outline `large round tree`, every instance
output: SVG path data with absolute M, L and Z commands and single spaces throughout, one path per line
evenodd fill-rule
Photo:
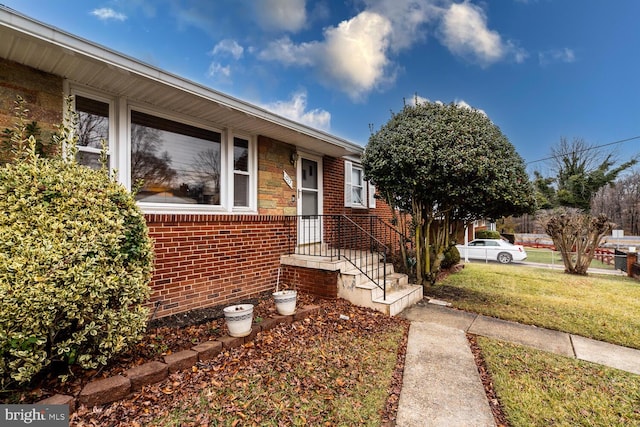
M 495 219 L 504 216 L 533 212 L 535 204 L 532 187 L 525 170 L 524 162 L 503 133 L 486 115 L 476 110 L 454 104 L 417 103 L 406 105 L 400 113 L 396 114 L 378 131 L 371 135 L 363 157 L 363 166 L 366 177 L 372 181 L 392 206 L 411 208 L 415 226 L 417 278 L 420 285 L 434 282 L 445 250 L 449 246 L 451 225 L 455 222 L 462 222 L 485 218 Z

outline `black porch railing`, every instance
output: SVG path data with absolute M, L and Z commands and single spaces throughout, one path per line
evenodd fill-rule
M 401 258 L 400 253 L 407 253 L 400 250 L 401 245 L 407 245 L 407 240 L 395 228 L 375 216 L 317 215 L 295 216 L 288 217 L 289 241 L 289 254 L 296 254 L 310 256 L 327 257 L 333 260 L 345 260 L 357 269 L 383 291 L 383 296 L 386 300 L 387 263 Z

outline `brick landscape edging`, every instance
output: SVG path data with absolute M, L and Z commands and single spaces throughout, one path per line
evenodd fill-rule
M 123 399 L 133 393 L 141 390 L 143 386 L 157 383 L 167 378 L 171 373 L 190 368 L 198 361 L 211 360 L 223 350 L 238 347 L 253 340 L 259 332 L 272 329 L 279 324 L 289 324 L 303 319 L 318 312 L 320 307 L 316 305 L 306 305 L 297 310 L 293 315 L 277 316 L 265 319 L 260 323 L 254 325 L 251 333 L 246 337 L 239 338 L 227 336 L 220 337 L 214 340 L 198 344 L 190 349 L 164 356 L 164 362 L 154 361 L 130 368 L 122 375 L 117 375 L 87 383 L 80 392 L 77 398 L 67 395 L 57 394 L 35 403 L 49 405 L 56 404 L 68 404 L 70 413 L 74 412 L 78 403 L 89 407 L 102 405 Z

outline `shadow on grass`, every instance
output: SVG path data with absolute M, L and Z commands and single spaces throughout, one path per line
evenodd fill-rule
M 479 303 L 490 303 L 491 301 L 487 295 L 481 292 L 453 286 L 445 285 L 436 285 L 429 288 L 426 293 L 428 297 L 444 300 L 450 302 L 461 301 Z

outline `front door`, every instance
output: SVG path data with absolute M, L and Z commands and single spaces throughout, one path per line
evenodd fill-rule
M 322 158 L 310 155 L 300 154 L 297 171 L 298 195 L 298 215 L 300 215 L 298 234 L 298 244 L 310 244 L 322 242 L 321 216 L 323 207 L 322 202 L 323 197 L 322 192 Z

